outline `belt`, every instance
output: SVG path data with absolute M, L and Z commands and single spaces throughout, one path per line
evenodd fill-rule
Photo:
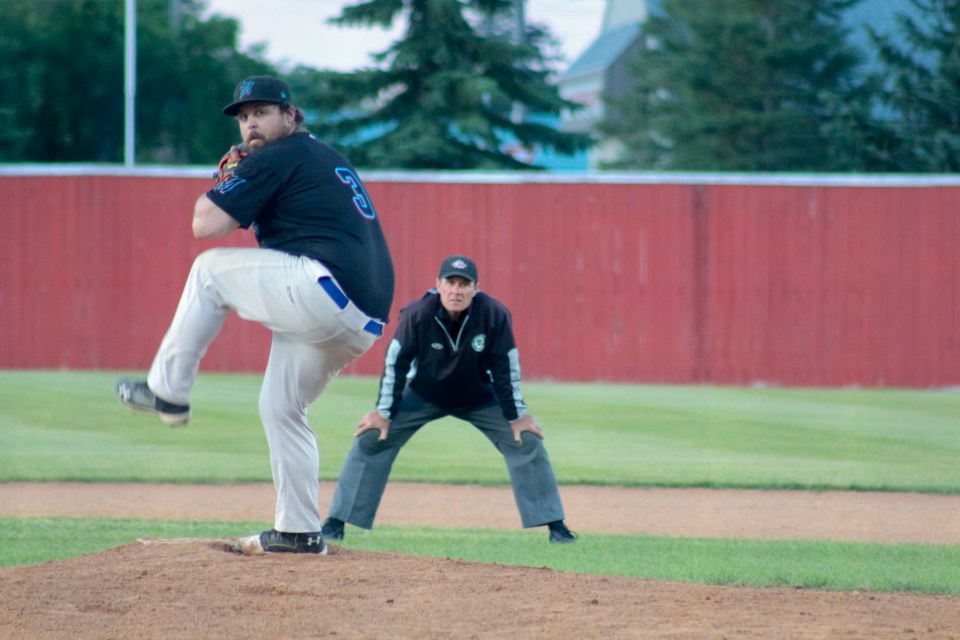
M 334 302 L 341 310 L 345 310 L 351 302 L 347 296 L 331 278 L 327 276 L 318 277 L 318 283 L 326 292 Z M 383 335 L 383 323 L 369 318 L 362 330 L 379 337 Z

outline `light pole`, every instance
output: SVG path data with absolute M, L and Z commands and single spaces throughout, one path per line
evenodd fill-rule
M 125 0 L 125 53 L 124 64 L 125 70 L 124 149 L 124 165 L 131 168 L 135 163 L 135 126 L 134 122 L 135 112 L 136 77 L 136 0 Z
M 525 0 L 514 0 L 514 24 L 513 43 L 519 45 L 525 44 L 526 40 L 525 13 Z M 511 118 L 512 122 L 519 124 L 523 122 L 525 115 L 525 111 L 523 105 L 518 102 L 514 102 L 512 106 Z

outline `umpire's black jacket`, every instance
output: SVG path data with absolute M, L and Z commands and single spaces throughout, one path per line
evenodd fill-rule
M 507 421 L 515 421 L 527 410 L 520 392 L 520 370 L 519 357 L 512 330 L 512 320 L 509 310 L 495 299 L 479 291 L 461 317 L 463 323 L 453 321 L 442 306 L 439 293 L 432 288 L 420 299 L 400 310 L 398 326 L 387 350 L 377 406 L 380 413 L 389 420 L 395 417 L 406 385 L 429 402 L 441 408 L 453 411 L 478 407 L 497 399 Z

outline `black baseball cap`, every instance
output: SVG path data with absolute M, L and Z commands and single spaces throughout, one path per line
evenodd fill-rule
M 453 255 L 444 259 L 441 265 L 438 278 L 442 279 L 454 276 L 459 276 L 476 283 L 478 279 L 477 268 L 473 260 L 465 256 L 459 255 Z
M 235 89 L 232 103 L 224 107 L 222 111 L 225 115 L 236 116 L 241 105 L 245 103 L 256 102 L 291 103 L 291 97 L 289 89 L 285 82 L 272 76 L 251 76 L 240 82 Z

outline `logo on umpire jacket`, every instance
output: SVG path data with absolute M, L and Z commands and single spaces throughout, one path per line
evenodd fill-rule
M 485 334 L 481 334 L 474 337 L 471 341 L 471 346 L 475 352 L 480 352 L 484 351 L 485 346 Z

